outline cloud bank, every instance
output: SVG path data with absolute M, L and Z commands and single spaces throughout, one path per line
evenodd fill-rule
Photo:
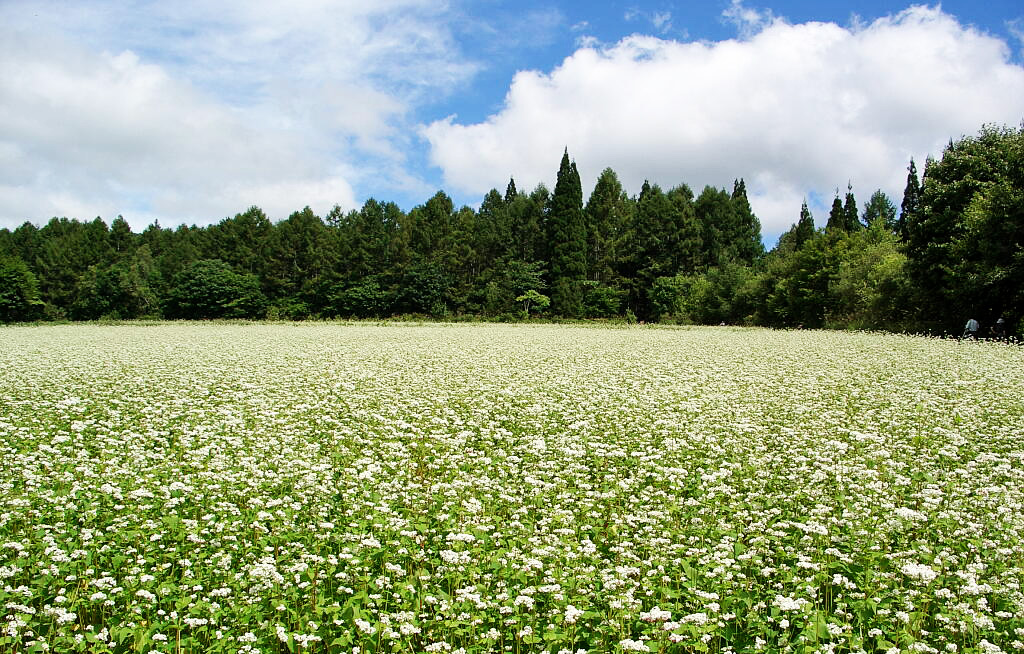
M 985 123 L 1018 125 L 1024 117 L 1024 68 L 1012 63 L 1006 42 L 966 26 L 937 8 L 914 6 L 896 15 L 848 28 L 831 23 L 790 24 L 770 14 L 750 13 L 735 1 L 724 17 L 748 28 L 744 38 L 719 42 L 681 42 L 637 35 L 607 47 L 581 47 L 552 72 L 522 71 L 513 79 L 502 109 L 483 122 L 463 125 L 451 117 L 425 125 L 420 132 L 431 143 L 431 161 L 442 169 L 446 187 L 477 195 L 504 184 L 512 173 L 521 189 L 552 182 L 562 148 L 567 146 L 579 168 L 587 194 L 604 166 L 614 168 L 630 193 L 637 193 L 644 178 L 668 187 L 685 182 L 698 194 L 705 184 L 729 187 L 735 177 L 745 177 L 754 209 L 770 239 L 795 222 L 803 198 L 823 198 L 815 218 L 823 225 L 822 204 L 830 204 L 834 191 L 850 182 L 862 203 L 879 187 L 900 204 L 909 159 L 939 154 L 948 139 L 975 133 Z
M 389 0 L 371 3 L 237 1 L 212 4 L 185 0 L 172 3 L 145 1 L 126 6 L 118 2 L 62 3 L 11 1 L 0 6 L 0 130 L 0 226 L 14 226 L 25 220 L 42 223 L 51 216 L 108 219 L 122 213 L 137 228 L 159 218 L 163 223 L 210 222 L 257 204 L 277 219 L 308 204 L 322 214 L 336 203 L 351 208 L 356 202 L 355 188 L 370 177 L 396 188 L 414 188 L 426 196 L 432 187 L 407 169 L 408 144 L 415 138 L 414 108 L 449 92 L 471 76 L 475 68 L 461 57 L 446 24 L 445 6 L 426 0 Z

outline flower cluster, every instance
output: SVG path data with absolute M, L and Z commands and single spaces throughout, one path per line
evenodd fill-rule
M 0 651 L 240 653 L 394 651 L 485 652 L 763 651 L 1024 652 L 1024 376 L 1024 349 L 893 335 L 706 328 L 601 328 L 576 326 L 272 324 L 164 324 L 138 327 L 89 325 L 4 328 L 0 357 Z

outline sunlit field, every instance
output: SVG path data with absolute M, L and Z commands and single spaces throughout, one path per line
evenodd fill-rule
M 165 324 L 148 326 L 53 326 L 0 328 L 0 652 L 570 652 L 1024 652 L 1024 347 L 889 335 L 706 328 L 611 328 L 495 325 Z

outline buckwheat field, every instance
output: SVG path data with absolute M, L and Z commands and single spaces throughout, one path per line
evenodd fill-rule
M 276 653 L 457 652 L 804 652 L 973 653 L 1024 652 L 1024 347 L 890 335 L 707 328 L 599 328 L 575 326 L 267 324 L 163 324 L 159 325 L 7 327 L 0 335 L 0 652 Z

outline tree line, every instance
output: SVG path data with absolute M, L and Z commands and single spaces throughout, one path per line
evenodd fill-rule
M 137 234 L 120 215 L 110 223 L 54 218 L 40 228 L 28 222 L 13 230 L 0 229 L 0 321 L 162 318 L 368 318 L 401 315 L 515 320 L 534 315 L 568 319 L 618 319 L 696 323 L 958 332 L 969 316 L 991 325 L 1000 315 L 1018 333 L 1024 306 L 1024 237 L 1024 131 L 986 126 L 978 135 L 950 142 L 938 160 L 928 158 L 921 178 L 912 159 L 900 209 L 879 189 L 860 211 L 851 185 L 835 198 L 825 226 L 818 229 L 805 201 L 791 228 L 766 252 L 741 178 L 730 189 L 707 186 L 697 195 L 684 183 L 667 190 L 645 182 L 637 196 L 627 196 L 614 170 L 604 169 L 585 203 L 576 163 L 564 151 L 553 190 L 542 185 L 524 193 L 510 180 L 503 194 L 492 188 L 478 208 L 457 207 L 443 191 L 406 213 L 394 203 L 370 199 L 358 210 L 343 211 L 338 205 L 321 218 L 307 207 L 274 224 L 257 206 L 207 227 L 151 225 Z

